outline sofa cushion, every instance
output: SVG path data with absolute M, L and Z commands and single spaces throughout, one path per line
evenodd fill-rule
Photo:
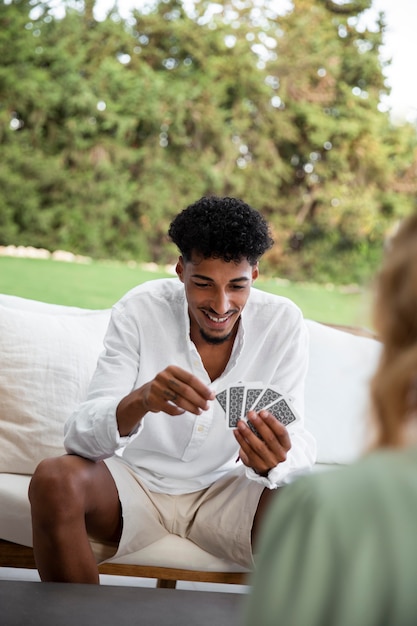
M 84 397 L 102 347 L 102 342 L 109 318 L 109 311 L 72 310 L 72 307 L 57 307 L 57 305 L 31 306 L 29 302 L 20 298 L 21 308 L 15 298 L 12 303 L 3 297 L 0 301 L 0 472 L 32 474 L 40 459 L 63 454 L 63 424 L 77 405 Z
M 317 462 L 324 464 L 346 464 L 352 462 L 365 452 L 372 440 L 373 432 L 370 414 L 369 382 L 376 369 L 381 350 L 381 343 L 369 337 L 358 336 L 307 319 L 310 342 L 310 357 L 306 383 L 305 406 L 305 426 L 315 436 L 317 444 Z
M 60 315 L 71 315 L 71 316 L 79 314 L 84 315 L 89 312 L 100 312 L 98 311 L 79 307 L 54 304 L 7 294 L 0 294 L 0 305 L 16 309 L 41 313 Z
M 188 569 L 196 571 L 223 572 L 248 572 L 247 568 L 208 553 L 190 540 L 173 534 L 169 534 L 150 545 L 134 553 L 111 559 L 109 560 L 114 563 L 133 564 L 140 564 L 150 566 L 158 566 Z M 94 553 L 94 542 L 92 546 Z
M 170 567 L 188 569 L 199 571 L 240 572 L 247 571 L 243 567 L 207 553 L 190 540 L 171 534 L 136 552 L 116 559 L 111 559 L 116 563 L 132 565 Z M 33 546 L 30 507 L 27 495 L 30 480 L 30 476 L 0 473 L 0 538 L 9 541 L 22 545 Z M 98 563 L 106 559 L 106 552 L 111 554 L 115 549 L 108 550 L 108 546 L 91 540 L 92 549 Z
M 32 531 L 30 506 L 28 498 L 28 489 L 31 476 L 16 474 L 0 473 L 0 538 L 15 543 L 27 546 L 32 546 Z

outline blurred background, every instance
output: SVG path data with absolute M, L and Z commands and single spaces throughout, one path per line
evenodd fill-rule
M 164 0 L 112 2 L 108 0 L 64 1 L 0 0 L 0 291 L 82 305 L 109 305 L 129 287 L 156 271 L 169 274 L 178 252 L 165 236 L 170 221 L 178 211 L 201 196 L 210 194 L 238 196 L 262 212 L 270 223 L 276 244 L 262 261 L 263 287 L 295 298 L 311 318 L 368 323 L 368 294 L 386 239 L 404 215 L 416 210 L 417 174 L 416 101 L 403 86 L 412 83 L 413 16 L 417 17 L 413 0 L 326 0 L 228 0 L 224 2 Z M 54 251 L 67 251 L 67 260 L 82 260 L 76 273 L 63 279 L 51 265 Z M 43 256 L 44 260 L 21 259 L 23 249 L 31 251 L 25 256 Z M 95 292 L 107 284 L 109 288 L 102 297 Z

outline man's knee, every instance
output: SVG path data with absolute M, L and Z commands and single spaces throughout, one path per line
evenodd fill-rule
M 83 490 L 82 485 L 85 472 L 85 464 L 84 460 L 74 456 L 66 455 L 65 456 L 46 459 L 40 462 L 35 471 L 30 482 L 28 495 L 33 511 L 40 507 L 46 511 L 54 508 L 55 513 L 59 513 L 60 508 L 68 506 L 68 501 L 73 501 L 74 503 L 82 498 Z

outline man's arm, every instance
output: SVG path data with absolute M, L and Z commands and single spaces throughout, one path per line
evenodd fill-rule
M 146 413 L 164 411 L 173 416 L 180 415 L 186 410 L 198 414 L 207 408 L 207 401 L 213 399 L 214 395 L 211 390 L 193 375 L 178 367 L 168 366 L 156 375 L 149 367 L 149 380 L 136 388 L 141 360 L 146 358 L 143 354 L 136 320 L 130 315 L 125 315 L 122 307 L 114 306 L 111 318 L 104 342 L 104 351 L 101 355 L 91 382 L 86 400 L 79 405 L 66 422 L 64 444 L 67 451 L 92 460 L 100 460 L 111 456 L 139 433 L 141 421 Z
M 243 421 L 238 423 L 238 427 L 234 432 L 240 447 L 239 456 L 247 468 L 248 477 L 263 483 L 267 488 L 274 488 L 291 482 L 295 475 L 308 471 L 316 461 L 316 446 L 314 438 L 304 427 L 304 403 L 305 381 L 308 366 L 309 348 L 308 330 L 300 311 L 295 309 L 291 321 L 286 328 L 284 348 L 277 351 L 275 371 L 271 375 L 271 383 L 291 398 L 293 405 L 300 417 L 299 421 L 287 428 L 265 409 L 259 413 L 249 412 L 248 417 L 261 437 L 261 441 Z M 282 332 L 280 325 L 274 327 L 275 338 Z

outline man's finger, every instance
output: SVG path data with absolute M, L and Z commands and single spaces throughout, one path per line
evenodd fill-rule
M 187 371 L 175 366 L 169 366 L 166 370 L 168 377 L 167 385 L 176 392 L 182 393 L 184 389 L 189 388 L 202 398 L 206 400 L 213 400 L 216 394 L 204 383 L 194 375 Z
M 166 386 L 169 393 L 172 394 L 169 399 L 181 406 L 186 410 L 190 410 L 190 407 L 206 410 L 209 408 L 209 401 L 214 399 L 215 393 L 206 385 L 195 376 L 188 372 L 179 368 L 169 367 L 165 372 L 167 376 L 166 381 Z
M 248 415 L 248 419 L 252 424 L 261 437 L 264 442 L 274 450 L 278 446 L 288 451 L 291 447 L 291 440 L 287 428 L 266 409 L 257 414 L 251 411 Z

